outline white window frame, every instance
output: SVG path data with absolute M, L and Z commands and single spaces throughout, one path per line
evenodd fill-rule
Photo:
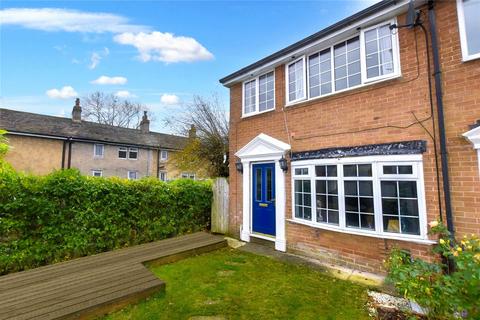
M 392 155 L 388 156 L 371 156 L 327 159 L 292 161 L 291 197 L 291 217 L 290 221 L 306 225 L 317 228 L 351 234 L 369 236 L 379 238 L 411 241 L 423 243 L 435 243 L 435 241 L 428 239 L 427 230 L 427 225 L 426 204 L 423 171 L 423 162 L 422 155 Z M 383 230 L 383 222 L 381 188 L 381 180 L 393 180 L 397 181 L 406 180 L 415 180 L 417 184 L 417 192 L 419 219 L 419 227 L 420 235 L 415 235 L 387 232 Z M 372 171 L 374 202 L 374 212 L 375 230 L 346 227 L 346 219 L 344 199 L 344 180 L 348 180 L 350 177 L 343 177 L 343 164 L 372 164 Z M 315 165 L 331 165 L 337 165 L 339 221 L 339 226 L 331 224 L 317 222 L 316 205 L 316 186 Z M 297 179 L 304 180 L 311 179 L 312 221 L 300 219 L 295 217 L 294 181 Z M 404 175 L 383 175 L 383 165 L 412 165 L 414 169 L 412 174 Z M 309 174 L 297 176 L 294 173 L 295 168 L 301 167 L 309 167 Z M 357 176 L 352 179 L 358 179 Z
M 127 179 L 130 180 L 138 180 L 138 171 L 130 171 L 130 169 L 127 173 Z M 130 175 L 132 173 L 136 174 L 135 175 L 135 178 L 131 178 Z
M 285 88 L 285 94 L 287 105 L 297 103 L 301 101 L 307 100 L 307 95 L 308 97 L 307 90 L 308 86 L 307 85 L 307 81 L 308 77 L 307 73 L 308 68 L 306 64 L 307 63 L 305 55 L 293 61 L 292 61 L 285 65 L 285 81 L 286 79 Z M 303 97 L 301 97 L 291 101 L 289 99 L 289 74 L 288 70 L 289 66 L 296 63 L 301 60 L 303 60 Z
M 328 46 L 324 46 L 319 49 L 304 55 L 296 60 L 285 65 L 285 80 L 286 84 L 285 88 L 286 102 L 286 106 L 292 106 L 304 101 L 307 101 L 319 99 L 374 84 L 380 82 L 400 77 L 401 75 L 401 69 L 399 47 L 399 41 L 398 32 L 391 32 L 393 56 L 394 72 L 392 73 L 368 79 L 366 77 L 366 60 L 365 47 L 364 32 L 371 30 L 385 24 L 396 24 L 396 17 L 376 24 L 363 29 L 358 32 L 347 37 Z M 336 90 L 335 85 L 335 80 L 334 47 L 338 44 L 342 43 L 359 35 L 360 43 L 360 59 L 361 83 L 358 85 L 339 90 Z M 330 47 L 331 61 L 331 76 L 332 90 L 330 93 L 313 97 L 310 96 L 310 90 L 309 85 L 307 82 L 310 75 L 308 63 L 310 56 L 318 53 Z M 304 86 L 305 98 L 293 101 L 289 101 L 288 90 L 288 66 L 301 59 L 304 59 Z
M 274 111 L 276 104 L 275 94 L 276 96 L 275 89 L 275 70 L 273 69 L 258 75 L 254 78 L 250 78 L 242 82 L 242 118 L 248 117 L 256 115 Z M 259 111 L 259 107 L 260 103 L 259 98 L 259 79 L 260 77 L 273 72 L 273 108 L 267 109 L 268 110 Z M 253 81 L 255 82 L 255 111 L 247 113 L 245 113 L 245 84 Z
M 125 160 L 129 159 L 128 158 L 128 151 L 129 151 L 127 147 L 118 147 L 117 157 L 120 159 Z M 126 154 L 125 158 L 121 157 L 120 156 L 120 151 L 125 151 L 126 153 Z
M 460 38 L 462 55 L 462 61 L 465 61 L 464 62 L 480 58 L 480 52 L 473 54 L 469 54 L 468 49 L 468 43 L 465 25 L 465 17 L 464 12 L 463 1 L 461 0 L 457 0 L 457 9 L 459 29 Z
M 93 177 L 103 177 L 103 171 L 99 169 L 92 169 L 91 172 Z M 97 173 L 101 174 L 97 176 L 96 173 Z
M 129 160 L 138 160 L 139 154 L 139 148 L 133 147 L 129 147 L 128 150 L 127 156 Z M 137 155 L 135 158 L 131 158 L 130 156 L 130 152 L 132 152 L 132 151 L 136 152 L 136 156 Z
M 159 174 L 159 179 L 162 181 L 167 181 L 168 179 L 167 171 L 160 171 Z M 162 174 L 164 177 L 164 179 L 162 179 Z
M 168 161 L 168 150 L 161 150 L 160 153 L 160 160 L 166 161 L 167 159 Z M 165 156 L 164 158 L 164 154 L 165 152 Z
M 102 158 L 104 157 L 105 149 L 105 145 L 103 144 L 94 144 L 93 149 L 94 158 Z M 97 149 L 96 148 L 97 146 L 101 146 L 102 148 L 102 154 L 96 154 Z
M 195 173 L 183 172 L 181 174 L 181 178 L 184 179 L 190 179 L 194 180 L 196 179 L 196 175 Z

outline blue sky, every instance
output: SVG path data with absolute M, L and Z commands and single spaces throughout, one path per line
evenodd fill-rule
M 182 110 L 182 104 L 189 102 L 194 94 L 207 96 L 216 93 L 228 109 L 228 90 L 218 83 L 218 79 L 272 53 L 376 2 L 375 0 L 297 1 L 89 1 L 3 1 L 0 6 L 0 107 L 53 115 L 69 115 L 76 96 L 82 97 L 94 91 L 113 93 L 147 105 L 157 118 L 152 128 L 158 131 L 169 132 L 160 119 Z

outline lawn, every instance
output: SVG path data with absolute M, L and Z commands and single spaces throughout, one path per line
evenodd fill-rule
M 304 266 L 282 263 L 271 258 L 231 249 L 223 249 L 214 252 L 182 260 L 173 264 L 151 267 L 152 272 L 167 283 L 166 292 L 157 294 L 138 304 L 129 306 L 121 311 L 108 315 L 105 319 L 188 319 L 200 316 L 217 316 L 217 319 L 369 319 L 364 306 L 366 299 L 366 287 L 346 281 L 335 279 Z

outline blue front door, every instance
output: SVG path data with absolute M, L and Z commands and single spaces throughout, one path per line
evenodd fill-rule
M 252 230 L 254 233 L 258 233 L 275 236 L 275 168 L 274 163 L 264 163 L 260 164 L 252 164 L 252 200 L 253 205 L 252 212 Z

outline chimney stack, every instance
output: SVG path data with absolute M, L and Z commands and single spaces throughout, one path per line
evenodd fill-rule
M 82 109 L 80 105 L 80 99 L 78 98 L 76 98 L 75 102 L 75 106 L 73 107 L 72 114 L 72 120 L 73 122 L 80 123 L 81 121 L 81 117 Z
M 147 111 L 144 111 L 144 114 L 140 123 L 140 129 L 142 133 L 149 133 L 149 127 L 150 121 L 147 116 Z
M 189 138 L 192 139 L 196 138 L 196 127 L 192 124 L 191 123 L 191 127 L 188 133 Z

